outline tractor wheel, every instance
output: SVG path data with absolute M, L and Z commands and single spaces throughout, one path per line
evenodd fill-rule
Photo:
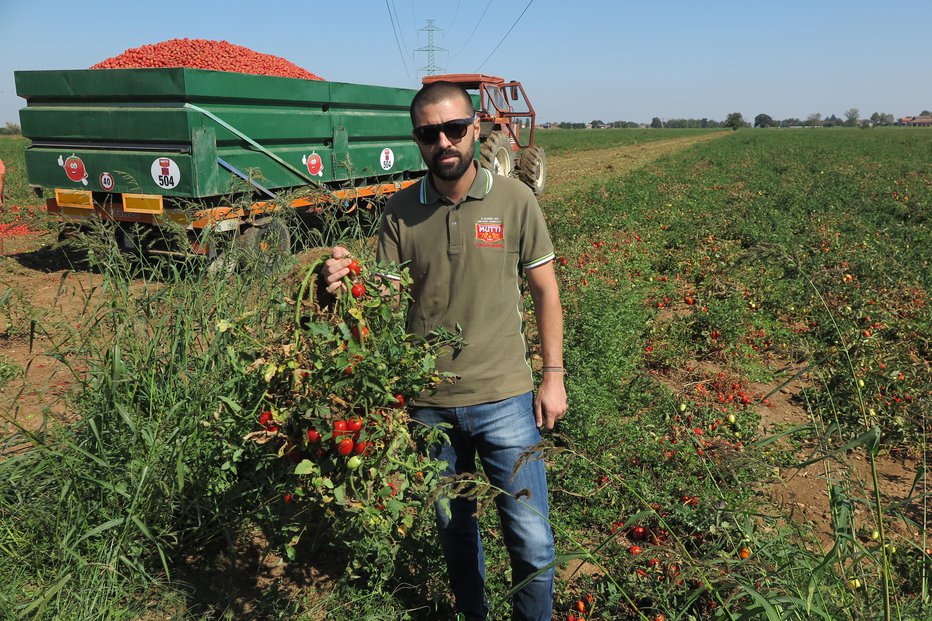
M 517 173 L 520 180 L 531 188 L 535 196 L 541 195 L 544 191 L 547 177 L 546 164 L 546 156 L 543 148 L 538 146 L 533 146 L 522 150 L 519 154 L 517 168 Z
M 499 131 L 493 131 L 480 146 L 479 155 L 479 161 L 481 166 L 497 174 L 510 177 L 514 169 L 514 157 L 511 148 L 511 142 L 505 134 Z

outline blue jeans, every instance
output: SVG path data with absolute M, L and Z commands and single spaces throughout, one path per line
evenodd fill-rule
M 431 456 L 447 463 L 446 475 L 476 472 L 475 458 L 478 453 L 483 470 L 493 485 L 505 491 L 495 498 L 505 544 L 511 560 L 512 584 L 518 584 L 554 560 L 554 542 L 548 518 L 549 507 L 545 468 L 542 459 L 524 463 L 512 477 L 514 466 L 524 449 L 540 442 L 541 437 L 534 418 L 532 393 L 527 393 L 501 401 L 472 406 L 449 408 L 421 407 L 412 409 L 412 419 L 426 425 L 449 424 L 454 428 L 446 430 L 451 442 L 430 447 Z M 459 497 L 439 500 L 436 507 L 439 537 L 444 553 L 457 609 L 469 619 L 485 619 L 489 610 L 484 591 L 485 561 L 478 527 L 476 501 Z M 551 621 L 554 569 L 542 572 L 513 597 L 512 620 Z

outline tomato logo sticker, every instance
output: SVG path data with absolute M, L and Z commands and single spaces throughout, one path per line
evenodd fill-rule
M 109 191 L 113 189 L 114 185 L 114 179 L 110 172 L 102 172 L 99 178 L 99 184 L 104 190 Z
M 323 163 L 321 157 L 316 152 L 312 152 L 310 155 L 302 156 L 302 162 L 306 167 L 310 175 L 322 177 L 323 175 Z
M 86 168 L 80 157 L 73 154 L 65 159 L 60 155 L 58 159 L 58 165 L 63 167 L 68 178 L 75 182 L 79 182 L 86 186 L 88 185 Z
M 477 246 L 498 248 L 503 247 L 504 233 L 504 227 L 501 219 L 495 218 L 482 218 L 476 224 L 476 234 Z
M 159 157 L 153 161 L 150 172 L 154 181 L 160 188 L 167 189 L 171 189 L 177 186 L 180 182 L 180 170 L 177 164 L 171 158 L 163 157 Z
M 382 150 L 380 162 L 383 170 L 390 170 L 394 166 L 395 158 L 393 151 L 389 147 Z

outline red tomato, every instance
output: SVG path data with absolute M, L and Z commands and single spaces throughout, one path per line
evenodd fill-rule
M 347 434 L 348 429 L 348 425 L 346 420 L 341 419 L 334 421 L 333 426 L 333 430 L 332 434 L 334 441 L 338 441 L 342 437 Z
M 631 545 L 628 550 L 629 554 L 634 555 L 638 555 L 642 553 L 643 551 L 641 547 L 637 545 Z
M 347 420 L 346 423 L 346 430 L 353 432 L 361 430 L 364 424 L 363 419 L 358 417 L 354 417 Z
M 366 287 L 361 283 L 355 283 L 351 289 L 351 293 L 354 298 L 358 299 L 363 297 L 366 293 Z
M 345 456 L 349 455 L 353 452 L 354 446 L 354 441 L 350 438 L 344 438 L 339 441 L 337 448 L 338 455 Z
M 306 431 L 307 438 L 310 443 L 317 443 L 321 441 L 321 434 L 315 428 L 311 428 Z
M 742 547 L 739 551 L 739 557 L 742 559 L 747 559 L 750 555 L 751 554 L 749 548 L 745 547 Z
M 361 272 L 361 267 L 357 260 L 353 259 L 347 267 L 350 273 L 355 276 L 359 276 Z
M 258 420 L 260 425 L 267 428 L 272 420 L 273 416 L 271 411 L 263 411 L 260 415 Z
M 646 531 L 645 527 L 641 526 L 634 526 L 631 530 L 631 539 L 638 541 L 644 539 L 646 535 Z
M 362 441 L 357 443 L 356 443 L 354 448 L 354 452 L 359 455 L 368 453 L 369 449 L 371 443 L 366 441 Z
M 351 327 L 351 333 L 353 337 L 357 342 L 362 343 L 364 339 L 368 337 L 369 332 L 368 328 L 364 325 L 360 326 L 358 324 Z
M 289 492 L 287 492 L 283 494 L 282 499 L 285 504 L 289 504 L 293 502 L 293 494 Z
M 391 405 L 394 407 L 399 408 L 404 406 L 406 401 L 404 395 L 399 393 L 394 395 L 394 401 Z

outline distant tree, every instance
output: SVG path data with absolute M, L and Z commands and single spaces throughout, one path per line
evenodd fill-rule
M 21 129 L 19 125 L 15 123 L 11 122 L 6 122 L 5 127 L 0 129 L 0 135 L 18 135 L 21 133 Z
M 830 127 L 839 126 L 843 124 L 842 119 L 833 114 L 824 119 L 822 123 L 823 127 Z
M 807 118 L 805 125 L 811 127 L 817 127 L 822 125 L 822 115 L 819 113 L 811 113 Z
M 791 127 L 799 127 L 804 125 L 803 121 L 795 117 L 791 117 L 780 121 L 779 125 L 784 128 Z
M 604 125 L 603 121 L 599 120 L 595 120 L 591 121 L 590 126 L 593 128 L 599 128 L 603 126 Z
M 729 114 L 728 114 L 723 124 L 724 127 L 728 127 L 734 130 L 736 130 L 742 127 L 746 127 L 747 125 L 743 118 L 742 114 L 739 112 L 734 112 Z
M 920 114 L 920 116 L 928 116 L 932 115 L 932 112 L 928 111 L 930 110 L 923 110 Z
M 845 125 L 849 127 L 855 127 L 858 125 L 859 117 L 859 110 L 856 108 L 850 108 L 844 113 L 845 117 Z
M 651 128 L 661 128 L 663 127 L 663 123 L 659 117 L 653 117 L 651 122 L 650 125 Z
M 775 125 L 774 120 L 769 115 L 761 113 L 756 116 L 754 122 L 754 127 L 766 128 Z
M 885 125 L 893 125 L 895 120 L 894 115 L 889 113 L 886 113 L 882 115 L 882 124 Z

